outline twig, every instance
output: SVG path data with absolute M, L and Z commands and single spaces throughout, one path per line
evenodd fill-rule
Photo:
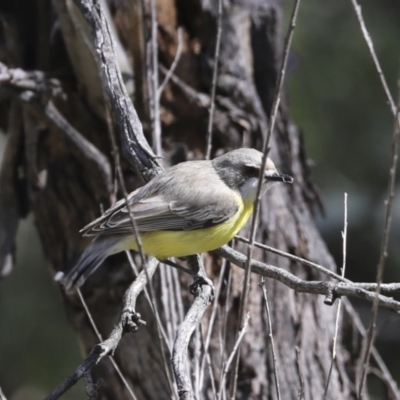
M 333 341 L 332 358 L 328 375 L 327 380 L 325 387 L 323 400 L 325 400 L 328 392 L 329 385 L 334 364 L 336 357 L 336 349 L 338 333 L 341 307 L 341 299 L 339 299 L 336 317 L 334 338 Z M 344 230 L 342 231 L 343 247 L 343 262 L 341 272 L 341 276 L 343 277 L 345 276 L 346 260 L 347 235 L 347 192 L 344 195 Z
M 102 336 L 99 331 L 96 325 L 84 298 L 79 288 L 78 287 L 77 292 L 86 313 L 88 317 L 93 329 L 99 341 L 100 342 L 104 341 L 103 340 Z M 134 393 L 119 367 L 118 366 L 113 356 L 110 356 L 110 360 L 113 366 L 117 373 L 120 377 L 124 385 L 131 396 L 132 398 L 136 400 L 136 397 Z M 88 373 L 88 376 L 90 376 L 90 373 Z
M 67 391 L 86 374 L 91 371 L 94 366 L 99 363 L 102 358 L 107 355 L 113 354 L 124 333 L 131 331 L 134 332 L 138 330 L 139 326 L 145 325 L 145 323 L 141 318 L 140 314 L 135 312 L 136 301 L 139 294 L 142 292 L 148 281 L 148 277 L 152 277 L 158 265 L 158 261 L 154 258 L 150 258 L 147 267 L 147 275 L 143 270 L 125 293 L 123 309 L 120 319 L 107 339 L 94 347 L 86 359 L 56 388 L 47 396 L 45 400 L 53 400 L 58 399 L 61 395 Z
M 374 63 L 381 82 L 389 103 L 390 108 L 393 115 L 396 119 L 398 118 L 397 113 L 397 108 L 394 100 L 392 96 L 388 85 L 377 56 L 374 47 L 373 42 L 369 33 L 366 27 L 362 14 L 360 5 L 357 2 L 357 0 L 351 0 L 359 22 L 362 33 L 367 45 Z
M 170 74 L 170 79 L 178 88 L 182 90 L 188 100 L 193 103 L 199 107 L 205 108 L 210 106 L 211 100 L 209 96 L 203 93 L 198 92 L 188 85 L 174 74 Z M 163 74 L 167 75 L 169 71 L 166 67 L 160 64 L 159 66 L 160 70 Z
M 357 283 L 337 282 L 311 281 L 305 281 L 297 277 L 286 270 L 251 259 L 251 271 L 257 274 L 277 280 L 282 283 L 298 292 L 321 294 L 326 296 L 324 302 L 329 305 L 333 304 L 335 298 L 343 296 L 354 297 L 360 298 L 372 302 L 376 296 L 375 292 L 368 291 L 361 288 Z M 226 246 L 224 246 L 215 251 L 219 255 L 225 258 L 244 270 L 246 264 L 247 256 Z M 400 312 L 400 302 L 396 301 L 391 298 L 379 294 L 379 304 L 381 307 Z
M 161 296 L 161 303 L 164 310 L 164 314 L 166 325 L 167 338 L 168 342 L 168 347 L 173 341 L 173 336 L 171 316 L 170 312 L 171 310 L 171 300 L 169 294 L 172 288 L 168 287 L 167 280 L 166 276 L 167 270 L 171 270 L 169 268 L 165 269 L 166 268 L 159 268 L 160 284 Z
M 152 125 L 152 146 L 154 151 L 157 156 L 161 156 L 162 149 L 161 144 L 161 134 L 160 111 L 160 106 L 158 92 L 159 79 L 158 76 L 158 55 L 157 32 L 158 29 L 155 0 L 150 0 L 151 30 L 150 46 L 149 47 L 151 54 L 151 70 L 148 71 L 151 75 L 150 79 L 151 87 L 150 91 L 151 95 L 149 98 L 151 104 L 150 105 Z
M 179 27 L 177 31 L 178 41 L 177 51 L 174 59 L 168 71 L 165 76 L 163 81 L 159 87 L 157 91 L 157 95 L 158 99 L 160 99 L 163 91 L 174 73 L 176 68 L 178 64 L 182 53 L 183 41 L 182 36 L 183 36 L 181 27 Z M 161 69 L 159 65 L 160 71 Z
M 229 357 L 227 361 L 223 367 L 221 372 L 220 385 L 219 391 L 218 394 L 218 400 L 221 400 L 222 396 L 223 390 L 225 383 L 226 376 L 229 371 L 231 365 L 236 354 L 239 349 L 240 344 L 247 330 L 248 322 L 250 318 L 250 314 L 248 313 L 247 312 L 244 322 L 242 329 L 241 329 L 237 338 L 235 344 Z M 231 394 L 231 398 L 235 398 L 232 396 Z
M 372 291 L 376 291 L 377 283 L 366 283 L 358 282 L 356 283 L 318 264 L 311 262 L 310 261 L 283 251 L 274 248 L 263 244 L 258 242 L 254 242 L 254 246 L 271 252 L 300 263 L 304 265 L 312 268 L 321 272 L 342 282 L 347 282 L 356 285 L 361 289 Z M 400 283 L 392 283 L 388 284 L 381 284 L 381 292 L 385 293 L 390 294 L 400 293 Z M 249 243 L 249 239 L 236 235 L 235 238 L 245 243 Z
M 241 298 L 239 308 L 238 326 L 237 337 L 244 323 L 248 295 L 250 288 L 251 262 L 255 239 L 261 193 L 264 171 L 265 169 L 271 136 L 274 130 L 280 102 L 280 95 L 285 75 L 290 46 L 296 22 L 300 0 L 296 0 L 294 6 L 287 35 L 285 41 L 283 57 L 276 85 L 269 126 L 268 130 L 264 134 L 263 155 L 258 184 L 256 201 L 254 203 L 254 207 L 250 232 L 250 242 L 247 253 L 247 261 L 245 269 L 245 273 Z M 230 385 L 230 394 L 232 398 L 236 398 L 236 392 L 237 378 L 240 355 L 240 349 L 239 347 L 235 360 L 233 371 L 233 378 Z
M 203 350 L 203 352 L 205 355 L 209 372 L 210 379 L 214 400 L 218 399 L 217 398 L 217 394 L 215 381 L 214 374 L 213 366 L 210 355 L 208 351 L 206 353 L 205 348 L 205 343 L 203 333 L 200 329 L 201 335 Z M 202 381 L 200 381 L 200 389 L 202 386 Z M 215 302 L 217 302 L 217 299 L 215 299 Z
M 400 392 L 397 386 L 397 384 L 392 377 L 380 354 L 374 346 L 372 348 L 371 354 L 382 373 L 385 378 L 384 381 L 388 386 L 393 396 L 396 400 L 400 400 Z M 365 338 L 367 333 L 361 320 L 358 314 L 351 303 L 347 298 L 343 298 L 342 301 L 345 310 L 351 318 L 355 326 L 362 337 Z
M 172 363 L 178 388 L 179 399 L 193 399 L 193 394 L 190 379 L 187 373 L 187 361 L 188 345 L 194 330 L 199 323 L 206 309 L 210 303 L 213 297 L 213 287 L 209 284 L 199 284 L 196 289 L 195 294 L 195 299 L 178 330 L 173 348 Z M 204 279 L 206 283 L 207 276 L 205 276 L 204 269 L 200 263 L 201 267 L 199 273 Z M 201 257 L 196 256 L 197 260 Z
M 201 338 L 202 334 L 201 323 L 199 323 L 196 327 L 194 335 L 193 355 L 191 364 L 193 365 L 192 370 L 193 382 L 194 392 L 193 394 L 195 399 L 200 399 L 200 370 L 201 344 Z
M 180 291 L 180 284 L 179 277 L 177 272 L 174 268 L 171 272 L 172 272 L 174 285 L 174 292 L 176 299 L 178 314 L 179 321 L 182 321 L 184 317 L 184 310 L 182 298 L 182 295 Z
M 70 375 L 55 389 L 44 399 L 46 400 L 53 400 L 57 399 L 74 385 L 89 371 L 106 355 L 101 347 L 97 344 L 92 350 L 87 358 L 78 366 L 74 372 Z
M 272 358 L 273 364 L 273 369 L 274 379 L 276 387 L 276 391 L 278 400 L 281 399 L 279 382 L 278 375 L 278 371 L 277 356 L 276 356 L 274 340 L 272 330 L 272 325 L 268 299 L 266 286 L 264 277 L 262 277 L 259 285 L 262 289 L 266 307 L 267 319 L 269 336 L 271 341 Z
M 211 339 L 211 336 L 217 314 L 219 297 L 221 293 L 221 290 L 223 282 L 223 278 L 226 268 L 226 261 L 224 258 L 222 264 L 220 271 L 219 277 L 218 284 L 215 296 L 213 308 L 209 322 L 207 334 L 203 349 L 204 351 L 203 357 L 201 362 L 200 377 L 199 382 L 201 387 L 203 383 L 205 358 L 209 355 L 208 351 Z
M 220 370 L 222 371 L 224 367 L 225 363 L 226 353 L 225 351 L 226 347 L 226 342 L 228 322 L 228 317 L 231 294 L 232 272 L 230 267 L 228 270 L 228 276 L 226 284 L 226 299 L 222 317 L 219 325 L 220 329 L 220 351 L 221 363 Z M 225 400 L 226 394 L 226 390 L 225 385 L 221 387 L 222 394 Z M 233 249 L 236 242 L 232 241 L 232 247 Z M 229 263 L 229 261 L 226 262 Z
M 306 266 L 310 267 L 323 273 L 333 278 L 346 282 L 352 282 L 347 279 L 342 277 L 329 269 L 318 264 L 314 263 L 302 258 L 272 247 L 255 241 L 254 246 L 271 252 L 300 263 Z M 236 234 L 235 238 L 240 241 L 246 243 L 250 243 L 250 240 L 246 238 Z
M 172 352 L 173 339 L 179 323 L 179 318 L 177 310 L 177 306 L 176 301 L 177 303 L 178 298 L 175 297 L 174 276 L 171 268 L 164 268 L 161 265 L 160 271 L 164 269 L 166 273 L 167 288 L 166 289 L 168 296 L 169 300 L 167 306 L 169 309 L 171 319 L 170 323 L 171 327 L 171 334 L 170 338 L 171 350 Z M 182 300 L 180 295 L 179 301 L 183 301 Z
M 222 0 L 218 0 L 218 7 L 217 28 L 216 43 L 215 47 L 214 60 L 213 74 L 211 90 L 211 96 L 210 94 L 211 102 L 209 112 L 209 116 L 207 133 L 206 140 L 206 153 L 205 157 L 208 161 L 210 159 L 212 147 L 212 132 L 213 122 L 215 107 L 215 96 L 217 83 L 218 69 L 219 60 L 220 52 L 220 48 L 222 28 L 222 11 L 223 9 L 222 4 Z
M 299 393 L 297 397 L 298 400 L 300 400 L 304 399 L 304 380 L 303 373 L 301 365 L 301 357 L 300 350 L 298 346 L 295 347 L 296 357 L 296 363 L 300 380 L 300 388 Z
M 365 386 L 366 376 L 369 364 L 370 356 L 374 340 L 379 302 L 378 298 L 381 288 L 385 263 L 388 253 L 387 253 L 391 228 L 393 201 L 395 193 L 396 170 L 397 166 L 399 146 L 400 126 L 398 119 L 399 118 L 398 111 L 400 104 L 400 81 L 399 86 L 398 102 L 397 106 L 392 139 L 392 162 L 389 172 L 388 193 L 387 193 L 384 228 L 382 238 L 380 256 L 377 271 L 376 281 L 377 285 L 375 293 L 376 295 L 372 308 L 372 313 L 368 332 L 365 352 L 363 360 L 363 364 L 359 388 L 358 389 L 358 396 L 360 399 Z

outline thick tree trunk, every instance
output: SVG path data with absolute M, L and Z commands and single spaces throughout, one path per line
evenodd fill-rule
M 32 210 L 46 255 L 55 271 L 60 270 L 89 244 L 78 232 L 84 225 L 100 215 L 102 209 L 109 207 L 115 193 L 95 168 L 46 118 L 40 118 L 25 107 L 14 105 L 9 128 L 23 121 L 23 146 L 16 138 L 14 168 L 23 165 L 26 178 L 24 195 Z M 261 148 L 263 127 L 271 108 L 282 48 L 282 5 L 275 1 L 245 0 L 224 5 L 213 142 L 213 155 L 242 146 Z M 21 40 L 9 44 L 4 60 L 9 66 L 44 70 L 60 79 L 67 97 L 55 102 L 66 120 L 100 150 L 112 165 L 111 146 L 107 129 L 103 95 L 98 72 L 83 32 L 77 28 L 78 10 L 67 0 L 42 1 L 18 0 L 7 11 L 8 28 L 3 28 L 6 37 L 13 30 Z M 183 52 L 175 73 L 178 78 L 170 81 L 161 98 L 162 145 L 165 165 L 184 160 L 204 157 L 208 115 L 208 99 L 211 83 L 217 23 L 217 1 L 183 0 L 157 0 L 158 58 L 161 66 L 170 67 L 177 50 L 177 27 L 183 28 Z M 321 297 L 298 293 L 275 281 L 267 281 L 267 285 L 278 364 L 278 375 L 282 399 L 322 399 L 329 369 L 336 308 L 324 305 Z M 281 187 L 272 190 L 262 203 L 257 240 L 334 269 L 334 264 L 316 228 L 312 211 L 315 196 L 306 165 L 301 136 L 290 120 L 284 103 L 280 109 L 277 128 L 273 135 L 271 155 L 279 169 L 294 176 L 296 182 L 291 188 Z M 252 276 L 249 309 L 251 317 L 248 330 L 242 342 L 237 399 L 277 398 L 273 374 L 273 363 L 266 311 L 258 276 Z M 139 399 L 170 399 L 156 334 L 154 316 L 142 295 L 137 310 L 147 322 L 146 327 L 124 337 L 115 354 L 118 365 Z M 149 33 L 148 4 L 144 11 L 139 0 L 122 0 L 112 3 L 113 18 L 127 54 L 133 57 L 134 104 L 150 137 L 146 57 L 146 45 L 143 41 Z M 119 318 L 123 293 L 135 277 L 122 253 L 108 259 L 83 287 L 83 295 L 103 337 L 107 336 Z M 229 355 L 235 341 L 239 300 L 242 288 L 243 272 L 231 264 L 229 271 L 231 282 L 229 297 L 224 283 L 219 301 L 221 321 L 226 303 L 229 310 L 224 355 Z M 98 341 L 77 295 L 64 295 L 68 317 L 77 334 L 84 353 L 88 353 Z M 99 392 L 102 399 L 130 399 L 129 395 L 108 359 L 103 361 L 95 368 L 95 376 L 105 378 Z M 339 342 L 338 355 L 330 383 L 328 399 L 351 398 L 349 379 L 345 372 L 343 351 Z M 256 251 L 255 257 L 286 269 L 303 279 L 319 278 L 314 272 L 286 259 Z M 212 338 L 210 351 L 216 378 L 221 364 L 220 341 L 217 332 Z M 222 260 L 210 255 L 205 259 L 209 274 L 217 285 Z M 161 299 L 159 304 L 163 322 L 170 323 L 161 289 L 164 277 L 156 275 L 155 285 Z M 141 184 L 123 161 L 123 169 L 129 191 Z M 181 290 L 187 307 L 192 300 L 187 293 L 188 278 L 181 276 Z M 207 372 L 203 398 L 212 398 L 211 385 Z M 125 76 L 132 82 L 132 71 L 128 65 Z M 32 10 L 28 25 L 25 20 L 28 8 Z M 16 183 L 17 176 L 10 176 L 8 181 Z M 206 315 L 203 328 L 208 326 Z

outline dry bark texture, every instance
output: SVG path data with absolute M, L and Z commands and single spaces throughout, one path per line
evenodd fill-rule
M 18 204 L 28 204 L 34 215 L 45 253 L 55 271 L 60 270 L 89 244 L 78 232 L 86 223 L 99 216 L 101 209 L 109 206 L 114 197 L 112 187 L 96 165 L 72 145 L 49 120 L 15 101 L 2 108 L 1 122 L 5 125 L 5 115 L 9 115 L 8 130 L 10 137 L 1 182 L 6 181 L 12 190 L 8 198 L 18 197 Z M 2 39 L 9 38 L 0 56 L 7 66 L 41 70 L 60 80 L 66 95 L 53 101 L 66 120 L 105 156 L 102 165 L 113 164 L 104 108 L 105 101 L 93 55 L 80 25 L 77 9 L 68 0 L 17 0 L 3 11 Z M 213 155 L 242 146 L 261 148 L 261 127 L 270 111 L 282 47 L 282 3 L 270 0 L 243 0 L 224 3 L 220 63 L 218 78 L 213 143 Z M 209 100 L 216 32 L 217 2 L 204 0 L 157 0 L 159 58 L 160 65 L 169 68 L 177 51 L 177 27 L 183 28 L 183 52 L 174 77 L 161 96 L 162 145 L 166 165 L 204 156 Z M 304 399 L 321 399 L 329 368 L 336 307 L 327 307 L 319 297 L 297 293 L 278 283 L 267 283 L 279 366 L 279 377 L 282 399 L 296 399 L 302 391 Z M 291 188 L 281 187 L 272 190 L 262 203 L 258 240 L 293 253 L 334 269 L 334 264 L 315 226 L 312 209 L 316 197 L 309 179 L 300 132 L 290 121 L 287 108 L 282 104 L 277 129 L 273 136 L 271 155 L 280 170 L 295 177 L 295 183 Z M 119 62 L 147 136 L 151 138 L 148 99 L 146 40 L 150 32 L 148 6 L 136 0 L 116 0 L 110 4 L 111 14 L 127 57 Z M 170 395 L 163 371 L 153 315 L 142 297 L 137 309 L 148 324 L 137 333 L 126 335 L 120 344 L 115 357 L 124 375 L 132 386 L 138 399 L 169 399 Z M 258 284 L 259 277 L 252 276 L 249 309 L 251 316 L 249 329 L 243 341 L 238 382 L 237 399 L 276 398 L 264 300 Z M 107 336 L 119 317 L 123 293 L 134 277 L 123 253 L 109 258 L 84 286 L 83 294 L 103 337 Z M 76 332 L 85 355 L 98 341 L 77 296 L 65 294 L 65 305 L 69 319 Z M 232 349 L 235 338 L 239 300 L 242 287 L 243 272 L 231 265 L 232 288 L 229 298 L 224 285 L 220 300 L 221 310 L 229 303 L 226 352 Z M 104 360 L 95 368 L 95 375 L 105 379 L 100 391 L 100 399 L 129 399 L 129 395 L 108 360 Z M 328 399 L 351 398 L 350 385 L 345 370 L 345 354 L 339 344 L 337 364 L 333 371 Z M 256 251 L 255 257 L 286 269 L 304 279 L 321 278 L 313 272 L 288 260 Z M 10 219 L 11 239 L 7 244 L 11 253 L 18 219 L 25 215 L 24 207 L 17 208 L 14 202 Z M 217 377 L 221 360 L 218 335 L 214 335 L 211 345 L 211 353 Z M 123 170 L 129 191 L 142 184 L 122 159 Z M 217 278 L 222 261 L 210 255 L 206 260 L 209 276 Z M 188 279 L 181 276 L 182 292 L 186 306 L 192 301 L 186 290 Z M 206 374 L 204 398 L 211 398 L 211 387 Z M 15 172 L 18 167 L 24 169 L 24 180 Z M 159 276 L 155 276 L 156 290 L 160 291 Z M 161 306 L 162 320 L 169 319 Z M 37 107 L 45 108 L 41 96 Z M 299 362 L 295 357 L 299 348 Z

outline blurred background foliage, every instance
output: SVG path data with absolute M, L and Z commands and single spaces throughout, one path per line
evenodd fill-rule
M 363 38 L 350 0 L 303 0 L 294 37 L 287 87 L 290 111 L 294 121 L 302 131 L 314 180 L 319 190 L 325 210 L 317 219 L 324 238 L 338 265 L 342 264 L 343 195 L 348 192 L 348 250 L 346 276 L 357 281 L 375 281 L 384 217 L 384 203 L 387 191 L 388 173 L 391 162 L 391 140 L 393 129 L 393 119 L 383 89 Z M 20 227 L 18 238 L 17 263 L 12 274 L 0 283 L 0 384 L 9 400 L 41 399 L 68 374 L 80 361 L 79 347 L 67 322 L 60 294 L 45 263 L 33 221 L 29 218 Z M 399 73 L 400 4 L 399 0 L 363 0 L 360 4 L 377 53 L 394 98 L 397 99 L 397 81 Z M 399 349 L 399 322 L 389 312 L 380 312 L 380 330 L 377 344 L 396 379 L 400 383 L 400 366 L 394 348 Z M 400 245 L 400 203 L 397 196 L 395 200 L 389 255 L 385 272 L 385 281 L 400 281 Z M 82 383 L 62 398 L 68 399 L 85 398 Z M 370 304 L 357 302 L 356 306 L 367 324 Z M 294 2 L 286 0 L 284 4 L 287 19 Z M 5 138 L 1 134 L 0 146 L 3 153 Z

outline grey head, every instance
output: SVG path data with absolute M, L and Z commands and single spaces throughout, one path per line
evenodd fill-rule
M 256 198 L 258 182 L 262 161 L 263 153 L 257 150 L 249 148 L 241 148 L 227 153 L 214 159 L 212 163 L 215 170 L 226 185 L 232 189 L 239 192 L 244 200 L 253 202 Z M 292 183 L 294 179 L 290 176 L 285 174 L 279 173 L 271 159 L 267 158 L 266 165 L 263 176 L 262 194 L 275 184 L 280 182 L 287 183 Z

